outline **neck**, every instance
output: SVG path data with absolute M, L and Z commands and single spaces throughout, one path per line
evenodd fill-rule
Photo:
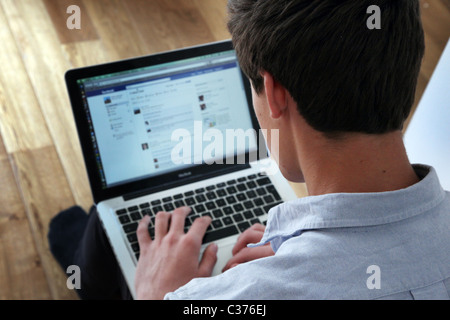
M 409 187 L 419 181 L 408 159 L 404 146 L 401 131 L 380 135 L 374 135 L 352 134 L 340 141 L 322 139 L 315 142 L 320 144 L 310 143 L 299 157 L 304 178 L 310 195 L 318 195 L 330 193 L 360 193 L 393 191 Z

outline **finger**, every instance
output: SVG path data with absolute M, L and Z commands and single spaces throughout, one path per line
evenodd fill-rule
M 148 231 L 148 227 L 150 222 L 150 216 L 146 215 L 139 223 L 137 230 L 137 235 L 138 241 L 140 248 L 143 248 L 149 245 L 152 241 Z
M 254 224 L 249 228 L 252 229 L 253 229 L 257 231 L 261 231 L 264 232 L 266 228 L 263 224 L 257 223 L 255 224 Z
M 199 271 L 198 276 L 201 277 L 207 277 L 211 276 L 212 272 L 217 261 L 217 256 L 218 246 L 214 243 L 208 246 L 205 250 L 202 257 L 201 261 L 199 265 Z
M 239 264 L 270 256 L 275 255 L 270 245 L 254 248 L 245 248 L 240 251 L 230 259 L 222 270 L 223 272 Z
M 171 214 L 167 212 L 158 212 L 155 219 L 155 235 L 154 239 L 159 241 L 160 240 L 165 236 L 167 235 L 168 231 L 168 229 L 171 217 Z
M 246 248 L 248 244 L 252 243 L 256 243 L 260 242 L 264 234 L 264 230 L 261 230 L 259 226 L 255 224 L 255 227 L 252 227 L 246 230 L 239 236 L 235 245 L 232 250 L 232 254 L 234 255 L 235 254 L 244 248 Z
M 188 232 L 193 238 L 201 244 L 203 238 L 206 232 L 206 231 L 212 220 L 211 217 L 207 216 L 202 216 L 204 217 L 198 218 L 196 219 L 190 228 Z
M 176 232 L 180 232 L 184 233 L 184 230 L 185 220 L 187 216 L 192 210 L 188 207 L 181 207 L 176 209 L 172 212 L 172 216 L 171 220 L 170 229 L 169 231 Z

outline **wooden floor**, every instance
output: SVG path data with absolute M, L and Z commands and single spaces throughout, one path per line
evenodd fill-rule
M 226 15 L 226 0 L 0 0 L 0 239 L 0 299 L 77 299 L 76 295 L 66 288 L 65 275 L 50 254 L 47 241 L 48 223 L 57 212 L 77 204 L 87 209 L 93 204 L 63 78 L 68 69 L 229 38 L 225 27 Z M 427 50 L 418 86 L 417 102 L 422 95 L 450 35 L 450 0 L 421 0 L 426 38 Z M 82 12 L 81 31 L 66 29 L 67 6 L 77 4 Z M 299 196 L 304 193 L 304 186 L 296 185 Z

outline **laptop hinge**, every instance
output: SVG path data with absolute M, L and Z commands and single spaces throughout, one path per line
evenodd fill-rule
M 193 176 L 187 178 L 166 183 L 167 184 L 158 185 L 157 187 L 149 188 L 135 192 L 127 194 L 123 196 L 124 201 L 128 201 L 151 194 L 162 191 L 192 183 L 203 180 L 230 173 L 250 168 L 250 164 L 244 164 L 240 165 L 224 166 L 226 167 L 224 169 L 215 171 L 211 173 L 204 173 Z

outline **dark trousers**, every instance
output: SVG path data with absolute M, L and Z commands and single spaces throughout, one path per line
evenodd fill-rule
M 132 299 L 132 297 L 117 261 L 104 230 L 98 216 L 97 211 L 93 208 L 90 212 L 86 228 L 74 257 L 74 264 L 80 266 L 81 282 L 81 289 L 76 291 L 81 299 Z

